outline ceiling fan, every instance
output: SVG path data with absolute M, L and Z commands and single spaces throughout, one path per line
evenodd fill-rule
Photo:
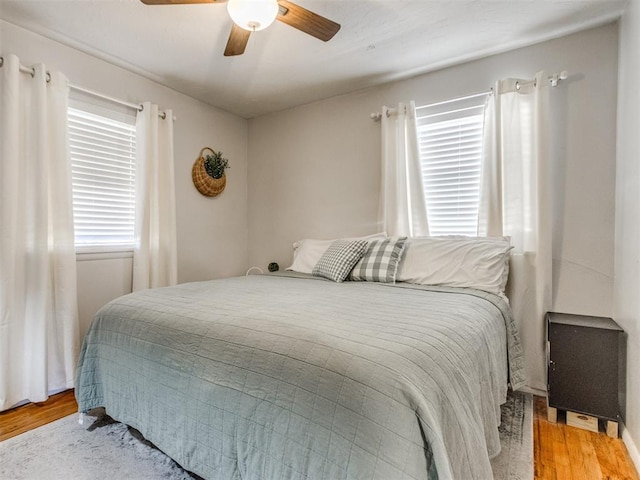
M 276 19 L 301 31 L 326 42 L 332 38 L 341 29 L 339 24 L 286 0 L 140 0 L 147 5 L 199 4 L 206 3 L 227 3 L 227 10 L 234 23 L 224 52 L 224 56 L 233 56 L 243 54 L 252 32 L 262 30 L 267 27 Z

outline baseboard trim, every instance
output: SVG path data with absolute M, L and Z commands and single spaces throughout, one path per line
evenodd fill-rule
M 640 472 L 640 453 L 633 439 L 624 425 L 621 421 L 622 433 L 622 439 L 636 468 L 637 471 Z

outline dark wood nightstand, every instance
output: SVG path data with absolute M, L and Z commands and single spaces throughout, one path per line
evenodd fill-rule
M 567 424 L 591 430 L 598 431 L 598 419 L 607 420 L 606 432 L 610 437 L 618 437 L 618 424 L 624 411 L 625 397 L 626 337 L 624 332 L 611 318 L 548 312 L 546 316 L 547 322 L 547 335 L 548 421 L 556 423 L 558 409 L 567 411 Z

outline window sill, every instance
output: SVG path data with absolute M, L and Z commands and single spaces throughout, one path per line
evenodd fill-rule
M 93 249 L 84 249 L 80 250 L 76 250 L 76 261 L 88 261 L 99 260 L 114 259 L 133 258 L 133 249 L 123 250 L 115 250 Z

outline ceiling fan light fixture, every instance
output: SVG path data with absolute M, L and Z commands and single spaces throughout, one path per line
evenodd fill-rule
M 230 16 L 236 25 L 246 30 L 254 32 L 262 30 L 271 25 L 277 16 L 279 8 L 276 0 L 229 0 L 227 4 L 227 9 Z

